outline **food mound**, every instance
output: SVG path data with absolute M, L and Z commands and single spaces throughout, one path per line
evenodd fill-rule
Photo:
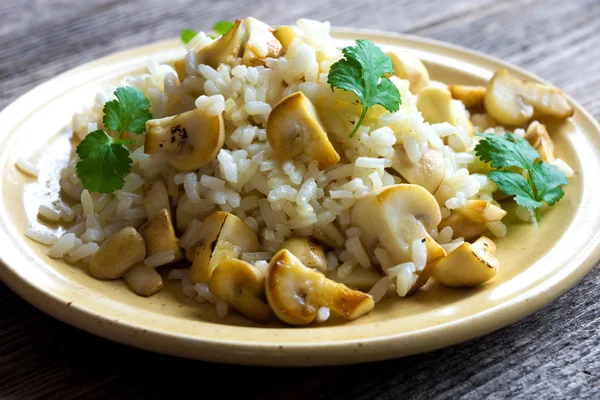
M 66 226 L 60 238 L 30 227 L 26 235 L 51 247 L 48 255 L 81 266 L 98 280 L 124 279 L 136 294 L 149 297 L 163 288 L 163 276 L 180 281 L 184 295 L 214 304 L 220 317 L 232 309 L 262 324 L 275 317 L 290 325 L 307 325 L 334 317 L 352 320 L 370 312 L 382 298 L 413 295 L 432 278 L 444 285 L 467 288 L 493 279 L 499 267 L 493 240 L 508 234 L 501 202 L 517 201 L 517 217 L 538 224 L 544 210 L 558 202 L 572 170 L 555 155 L 551 136 L 540 119 L 566 120 L 574 111 L 563 94 L 551 86 L 518 80 L 505 70 L 498 71 L 486 86 L 447 85 L 431 79 L 424 64 L 408 52 L 382 49 L 368 40 L 358 40 L 341 50 L 330 36 L 329 24 L 303 19 L 294 26 L 271 27 L 254 18 L 216 24 L 212 35 L 182 30 L 187 54 L 172 63 L 161 64 L 151 57 L 146 73 L 125 77 L 119 87 L 97 95 L 93 104 L 73 116 L 72 131 L 77 146 L 60 176 L 61 201 L 40 206 L 39 218 Z M 35 176 L 35 166 L 21 162 L 18 167 Z

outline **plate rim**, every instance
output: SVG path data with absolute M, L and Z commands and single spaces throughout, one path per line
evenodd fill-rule
M 597 239 L 587 257 L 571 270 L 562 269 L 518 295 L 491 308 L 439 325 L 397 335 L 320 342 L 264 343 L 251 341 L 206 339 L 201 336 L 184 334 L 176 335 L 170 332 L 154 328 L 145 329 L 142 325 L 122 320 L 115 320 L 75 304 L 68 304 L 58 295 L 43 289 L 23 277 L 5 261 L 5 256 L 0 253 L 0 279 L 19 296 L 45 313 L 61 321 L 101 337 L 138 348 L 182 357 L 249 365 L 323 365 L 346 364 L 387 359 L 428 351 L 456 344 L 491 332 L 511 324 L 543 307 L 567 291 L 583 278 L 600 259 L 600 243 Z M 380 40 L 399 40 L 417 45 L 424 44 L 448 51 L 461 53 L 506 66 L 531 79 L 542 82 L 546 81 L 520 67 L 489 55 L 449 43 L 422 37 L 380 30 L 343 27 L 334 27 L 331 36 L 350 35 L 356 37 L 367 35 Z M 110 54 L 75 67 L 39 84 L 12 102 L 0 112 L 0 116 L 10 112 L 11 108 L 64 77 L 109 61 L 127 53 L 136 52 L 146 54 L 153 47 L 161 48 L 175 45 L 179 40 L 173 39 L 155 42 Z M 600 135 L 600 126 L 593 116 L 573 98 L 566 95 L 576 110 Z M 201 357 L 189 354 L 186 347 L 173 346 L 172 342 L 179 340 L 190 346 L 206 350 L 206 354 Z M 462 331 L 441 339 L 439 335 L 450 326 Z M 398 349 L 407 339 L 420 342 L 410 349 Z M 470 330 L 464 329 L 465 320 L 470 321 Z M 263 358 L 254 357 L 258 352 Z M 385 353 L 381 348 L 387 344 Z M 312 357 L 307 358 L 307 351 Z M 26 259 L 28 254 L 22 253 Z M 146 340 L 138 340 L 143 336 Z

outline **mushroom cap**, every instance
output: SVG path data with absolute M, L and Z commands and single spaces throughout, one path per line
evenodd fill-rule
M 450 92 L 453 99 L 460 100 L 467 108 L 479 110 L 483 109 L 486 90 L 485 86 L 454 85 L 453 85 L 447 87 Z
M 356 290 L 352 290 L 342 284 L 332 281 L 319 272 L 306 267 L 288 250 L 282 249 L 271 260 L 266 277 L 266 293 L 269 304 L 275 315 L 281 320 L 292 325 L 307 325 L 314 321 L 320 307 L 327 307 L 334 313 L 350 320 L 357 318 L 371 311 L 374 306 L 374 301 L 370 295 Z
M 392 61 L 394 70 L 394 75 L 398 77 L 409 81 L 409 89 L 411 93 L 416 95 L 421 90 L 429 85 L 429 75 L 426 68 L 420 59 L 408 52 L 402 51 L 390 51 L 386 53 Z
M 499 262 L 493 254 L 495 250 L 495 245 L 491 240 L 486 237 L 482 237 L 472 244 L 465 242 L 445 257 L 436 262 L 433 271 L 433 275 L 436 280 L 445 285 L 455 287 L 467 287 L 481 284 L 493 278 L 495 275 L 499 266 Z
M 170 216 L 170 205 L 169 198 L 165 183 L 161 180 L 158 180 L 152 183 L 143 185 L 144 199 L 144 207 L 146 211 L 147 218 L 151 218 L 158 214 L 162 209 L 166 209 Z
M 429 237 L 427 231 L 434 229 L 441 220 L 441 214 L 439 206 L 433 195 L 424 188 L 413 184 L 398 184 L 383 188 L 371 195 L 357 201 L 351 211 L 351 225 L 361 229 L 360 240 L 367 253 L 372 253 L 378 245 L 386 249 L 396 265 L 410 261 L 410 245 L 414 240 Z M 432 240 L 427 240 L 428 256 L 440 253 L 444 251 Z
M 308 238 L 304 237 L 292 237 L 284 242 L 281 248 L 286 249 L 299 259 L 302 264 L 309 268 L 313 268 L 324 273 L 327 269 L 327 263 L 325 253 L 322 247 Z
M 97 251 L 92 256 L 89 265 L 89 270 L 92 275 L 99 279 L 116 279 L 121 277 L 132 267 L 137 263 L 143 261 L 146 256 L 146 247 L 144 239 L 135 228 L 129 226 L 122 229 L 107 238 Z
M 241 32 L 242 19 L 237 19 L 227 33 L 226 33 L 209 45 L 197 51 L 198 64 L 205 64 L 210 66 L 215 69 L 222 63 L 232 64 L 235 59 L 239 57 L 243 44 Z
M 176 235 L 171 219 L 170 214 L 166 209 L 162 209 L 158 214 L 153 217 L 141 227 L 138 229 L 144 238 L 146 244 L 147 256 L 150 256 L 162 252 L 172 250 L 175 256 L 173 262 L 183 259 L 183 253 L 179 245 L 179 240 Z
M 554 150 L 554 144 L 549 135 L 545 125 L 540 123 L 537 121 L 532 121 L 528 127 L 524 137 L 530 144 L 533 147 L 538 151 L 541 160 L 548 163 L 552 163 L 555 161 Z
M 144 151 L 147 155 L 159 152 L 166 152 L 171 165 L 181 171 L 187 171 L 197 169 L 213 161 L 222 147 L 225 139 L 224 122 L 222 114 L 214 115 L 207 115 L 205 111 L 196 108 L 190 111 L 171 117 L 150 120 L 146 122 L 146 131 Z
M 534 115 L 534 111 L 541 114 L 560 119 L 565 119 L 571 116 L 574 110 L 562 92 L 556 88 L 538 83 L 522 81 L 514 77 L 506 69 L 501 69 L 494 74 L 487 87 L 484 100 L 485 108 L 492 118 L 504 125 L 518 126 L 526 123 Z
M 454 237 L 462 237 L 464 240 L 469 241 L 478 237 L 488 230 L 485 222 L 474 222 L 467 218 L 464 214 L 452 212 L 451 215 L 441 221 L 438 227 L 439 231 L 448 226 L 452 228 Z
M 421 113 L 425 121 L 431 124 L 434 124 L 447 122 L 454 126 L 458 124 L 455 116 L 455 112 L 450 92 L 445 88 L 430 86 L 419 91 L 417 101 L 417 108 Z
M 440 150 L 429 147 L 422 155 L 418 163 L 414 164 L 409 158 L 403 145 L 399 144 L 394 147 L 394 154 L 392 158 L 392 168 L 398 172 L 404 179 L 410 183 L 422 186 L 431 193 L 435 193 L 443 181 L 445 174 L 445 163 L 443 155 Z
M 206 218 L 203 222 L 198 236 L 199 244 L 192 250 L 193 258 L 193 262 L 190 277 L 194 283 L 202 282 L 208 284 L 214 270 L 218 267 L 220 263 L 227 259 L 239 257 L 242 252 L 255 252 L 259 250 L 259 241 L 253 230 L 249 227 L 241 219 L 234 215 L 223 211 L 217 211 Z
M 292 158 L 304 151 L 308 154 L 321 170 L 339 162 L 340 157 L 329 140 L 317 111 L 311 101 L 301 92 L 296 92 L 281 100 L 272 110 L 268 117 L 266 128 L 266 133 L 269 144 L 281 157 Z
M 251 319 L 260 323 L 266 323 L 270 314 L 270 308 L 267 303 L 263 300 L 265 296 L 265 280 L 264 275 L 251 265 L 244 261 L 236 259 L 227 259 L 220 263 L 211 276 L 209 286 L 210 291 L 217 296 Z
M 284 51 L 287 52 L 287 50 L 292 41 L 297 37 L 297 35 L 293 28 L 289 26 L 278 26 L 273 32 L 274 37 L 279 41 Z
M 455 209 L 454 212 L 462 215 L 470 221 L 477 223 L 483 223 L 499 221 L 508 213 L 506 211 L 486 200 L 468 200 L 466 206 Z
M 143 263 L 139 263 L 127 271 L 123 276 L 125 280 L 137 295 L 148 297 L 161 290 L 164 284 L 161 275 L 152 267 L 147 266 Z
M 246 41 L 243 53 L 243 58 L 242 60 L 245 65 L 251 66 L 264 65 L 266 58 L 278 58 L 283 52 L 281 43 L 273 34 L 273 28 L 261 21 L 251 17 L 245 19 Z

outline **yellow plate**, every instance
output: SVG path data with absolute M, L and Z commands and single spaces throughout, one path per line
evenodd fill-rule
M 137 347 L 180 356 L 222 362 L 271 365 L 313 365 L 354 363 L 403 356 L 446 346 L 490 332 L 513 322 L 538 309 L 563 293 L 581 279 L 600 257 L 600 213 L 598 209 L 598 172 L 600 168 L 600 127 L 582 107 L 571 99 L 576 112 L 570 122 L 552 129 L 558 155 L 569 163 L 576 172 L 566 189 L 566 195 L 558 205 L 545 211 L 539 227 L 509 220 L 509 236 L 497 242 L 501 268 L 497 277 L 487 285 L 467 290 L 453 289 L 431 284 L 414 296 L 406 299 L 390 299 L 378 304 L 375 311 L 350 323 L 331 322 L 307 328 L 287 328 L 274 321 L 269 326 L 259 326 L 234 313 L 222 320 L 217 317 L 214 307 L 197 303 L 181 295 L 178 283 L 168 284 L 165 290 L 148 299 L 135 296 L 123 282 L 104 282 L 93 279 L 81 270 L 46 257 L 48 248 L 26 238 L 23 233 L 29 224 L 38 225 L 36 218 L 37 208 L 43 200 L 56 198 L 58 169 L 68 160 L 70 148 L 67 134 L 59 134 L 83 104 L 91 102 L 95 93 L 119 82 L 124 75 L 141 73 L 146 57 L 152 55 L 160 61 L 172 60 L 183 55 L 183 48 L 176 40 L 138 48 L 95 61 L 65 73 L 27 93 L 0 113 L 0 165 L 2 178 L 0 205 L 0 276 L 5 283 L 26 300 L 45 312 L 63 321 L 106 338 Z M 463 49 L 418 38 L 368 31 L 337 30 L 334 35 L 342 48 L 358 37 L 370 39 L 386 49 L 410 50 L 425 62 L 433 78 L 444 82 L 472 84 L 483 83 L 499 68 L 506 67 L 520 79 L 540 80 L 533 75 L 495 59 Z M 41 173 L 37 181 L 22 175 L 14 166 L 16 160 L 38 154 Z

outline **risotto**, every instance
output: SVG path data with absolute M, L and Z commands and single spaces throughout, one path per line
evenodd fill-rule
M 92 105 L 73 115 L 72 132 L 79 145 L 59 177 L 64 200 L 39 206 L 39 218 L 68 227 L 60 238 L 31 227 L 25 235 L 50 247 L 48 255 L 82 267 L 97 279 L 124 279 L 136 294 L 150 296 L 163 288 L 163 279 L 156 268 L 168 269 L 168 279 L 179 281 L 184 295 L 215 305 L 218 315 L 225 316 L 230 308 L 262 324 L 274 316 L 290 325 L 305 325 L 335 317 L 352 320 L 371 311 L 382 298 L 413 295 L 431 279 L 457 288 L 481 284 L 493 278 L 499 266 L 493 240 L 509 234 L 502 220 L 506 213 L 499 201 L 518 201 L 517 217 L 538 224 L 540 208 L 556 204 L 573 170 L 555 155 L 548 129 L 535 118 L 545 115 L 565 120 L 573 111 L 559 89 L 519 80 L 500 70 L 485 87 L 453 85 L 432 81 L 423 62 L 405 52 L 386 52 L 367 40 L 342 50 L 335 46 L 327 23 L 302 19 L 294 26 L 271 27 L 251 17 L 231 24 L 218 37 L 186 30 L 186 57 L 164 65 L 150 57 L 146 74 L 125 77 L 119 86 L 97 94 Z M 519 152 L 527 162 L 503 166 L 510 151 Z M 38 167 L 22 160 L 17 166 L 26 174 L 36 176 Z M 511 180 L 531 185 L 511 193 Z

